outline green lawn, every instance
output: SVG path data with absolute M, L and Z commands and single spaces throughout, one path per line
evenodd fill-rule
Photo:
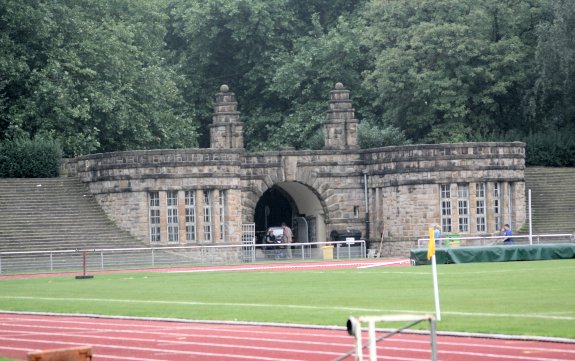
M 343 326 L 350 315 L 357 316 L 376 314 L 417 313 L 432 313 L 434 309 L 431 266 L 282 272 L 156 273 L 132 273 L 96 275 L 94 279 L 77 280 L 72 277 L 56 277 L 0 280 L 0 310 L 35 311 L 180 318 L 204 320 L 226 320 L 279 322 Z M 485 263 L 438 266 L 442 319 L 438 324 L 438 330 L 565 337 L 575 339 L 575 260 L 527 262 Z

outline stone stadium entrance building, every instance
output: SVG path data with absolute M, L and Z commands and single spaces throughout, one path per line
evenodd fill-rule
M 333 231 L 358 230 L 363 240 L 386 241 L 385 253 L 389 255 L 402 254 L 415 245 L 418 237 L 425 237 L 430 226 L 441 224 L 444 233 L 456 233 L 462 236 L 494 234 L 507 222 L 517 229 L 525 222 L 525 185 L 524 181 L 525 147 L 524 143 L 473 143 L 399 146 L 359 150 L 357 139 L 358 121 L 355 117 L 349 92 L 339 82 L 330 93 L 329 106 L 324 124 L 325 146 L 324 150 L 285 150 L 269 152 L 249 153 L 244 149 L 243 128 L 234 95 L 224 84 L 217 93 L 210 137 L 212 147 L 201 149 L 150 150 L 95 154 L 66 160 L 63 165 L 64 175 L 78 178 L 85 183 L 106 213 L 120 227 L 142 241 L 156 246 L 177 245 L 237 244 L 242 242 L 242 225 L 254 223 L 259 236 L 268 228 L 285 222 L 294 228 L 295 242 L 311 242 L 328 240 Z

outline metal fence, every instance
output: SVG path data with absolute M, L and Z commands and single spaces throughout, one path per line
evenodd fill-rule
M 453 234 L 445 234 L 440 238 L 436 239 L 436 243 L 440 246 L 448 247 L 469 246 L 487 246 L 502 245 L 503 243 L 504 236 L 489 236 L 461 237 L 460 235 L 451 233 Z M 514 244 L 519 245 L 541 244 L 564 243 L 571 243 L 575 241 L 575 233 L 573 234 L 550 234 L 528 235 L 512 235 Z M 417 240 L 417 247 L 422 248 L 426 247 L 430 238 L 421 238 Z
M 10 274 L 72 272 L 131 269 L 190 267 L 196 266 L 234 264 L 273 261 L 279 260 L 289 262 L 286 244 L 277 244 L 263 245 L 252 242 L 235 245 L 209 245 L 110 249 L 61 250 L 45 251 L 0 252 L 0 274 Z M 362 240 L 357 240 L 353 242 L 331 242 L 297 243 L 291 244 L 292 260 L 302 261 L 334 259 L 357 259 L 366 257 L 366 242 Z

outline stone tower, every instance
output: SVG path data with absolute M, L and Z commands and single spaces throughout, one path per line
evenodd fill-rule
M 345 90 L 343 84 L 338 82 L 330 93 L 329 107 L 324 124 L 325 128 L 325 149 L 358 149 L 357 133 L 358 121 L 355 117 L 351 101 L 349 98 L 349 90 Z
M 216 103 L 214 107 L 213 122 L 210 126 L 210 148 L 231 149 L 244 148 L 243 135 L 243 124 L 240 120 L 240 113 L 237 109 L 237 104 L 234 93 L 229 91 L 229 87 L 225 84 L 220 87 L 220 92 L 216 94 Z

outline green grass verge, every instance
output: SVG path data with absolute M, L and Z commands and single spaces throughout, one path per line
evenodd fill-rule
M 227 320 L 277 322 L 343 326 L 348 316 L 407 313 L 433 313 L 434 307 L 431 266 L 410 267 L 346 269 L 324 271 L 269 272 L 169 273 L 133 273 L 96 275 L 94 279 L 76 280 L 73 276 L 0 280 L 0 310 L 54 312 L 178 318 L 202 320 Z M 575 272 L 575 260 L 527 262 L 485 263 L 438 266 L 442 319 L 438 324 L 438 330 L 575 338 L 575 288 L 572 283 Z M 377 326 L 386 327 L 395 326 L 382 324 Z

